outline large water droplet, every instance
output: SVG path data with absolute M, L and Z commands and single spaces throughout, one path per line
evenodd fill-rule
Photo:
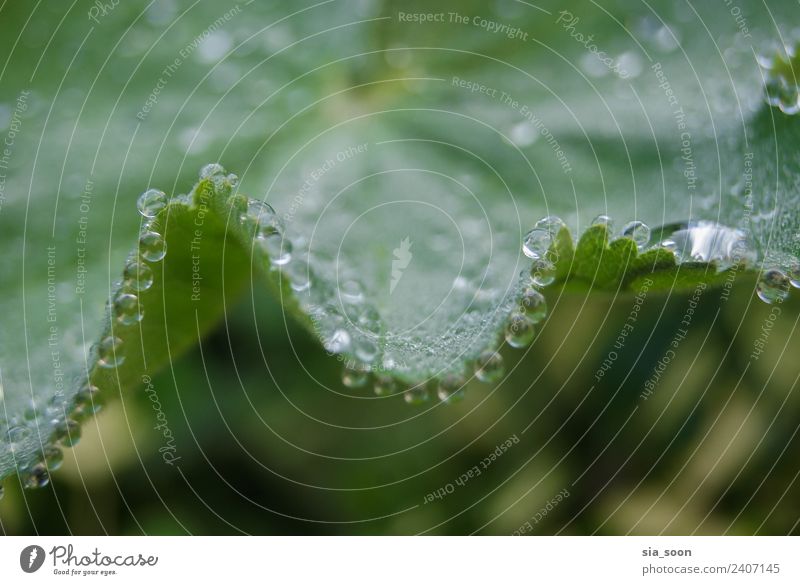
M 505 333 L 505 338 L 508 344 L 515 348 L 520 348 L 527 347 L 533 340 L 535 336 L 535 330 L 534 323 L 525 313 L 515 312 L 510 315 L 506 324 Z
M 127 262 L 123 272 L 123 283 L 125 287 L 137 291 L 147 291 L 152 285 L 154 279 L 152 269 L 146 264 L 135 259 L 132 259 Z
M 162 191 L 155 189 L 149 189 L 141 194 L 137 201 L 137 207 L 140 214 L 147 218 L 154 218 L 160 211 L 166 207 L 168 200 L 167 195 Z
M 120 290 L 115 297 L 113 303 L 113 309 L 116 320 L 122 325 L 132 325 L 141 321 L 143 317 L 143 313 L 137 295 Z
M 98 365 L 103 368 L 116 368 L 124 363 L 125 357 L 123 354 L 123 341 L 118 337 L 112 336 L 108 336 L 101 341 L 98 345 Z
M 159 232 L 151 231 L 146 231 L 140 236 L 139 243 L 139 251 L 141 256 L 146 260 L 152 262 L 159 262 L 165 257 L 167 250 L 167 245 L 165 240 Z
M 217 163 L 212 163 L 206 165 L 202 167 L 199 173 L 199 178 L 202 180 L 207 179 L 211 179 L 222 176 L 226 174 L 226 170 L 221 164 Z
M 768 304 L 779 303 L 785 300 L 789 296 L 790 279 L 786 274 L 777 269 L 769 269 L 764 272 L 758 282 L 756 290 L 759 298 Z
M 437 390 L 437 396 L 442 402 L 449 403 L 456 402 L 462 400 L 464 396 L 465 379 L 457 374 L 446 374 L 439 382 Z
M 740 263 L 751 264 L 756 261 L 756 254 L 752 247 L 747 243 L 747 236 L 745 232 L 739 229 L 727 227 L 711 221 L 701 221 L 671 223 L 654 230 L 658 237 L 662 238 L 660 246 L 673 252 L 679 261 L 716 262 L 721 270 Z
M 526 256 L 535 260 L 543 259 L 547 253 L 559 231 L 565 226 L 564 222 L 556 216 L 548 216 L 536 222 L 533 229 L 526 234 L 523 240 L 523 252 Z
M 528 287 L 523 292 L 520 301 L 520 310 L 524 312 L 535 325 L 545 319 L 547 312 L 547 303 L 544 295 L 532 287 Z
M 501 355 L 495 351 L 491 350 L 486 350 L 479 355 L 475 364 L 475 375 L 481 381 L 487 383 L 492 383 L 501 379 L 505 373 L 505 369 L 503 359 Z
M 647 246 L 650 240 L 651 229 L 645 223 L 637 220 L 634 220 L 625 225 L 621 233 L 622 237 L 632 239 L 640 250 Z

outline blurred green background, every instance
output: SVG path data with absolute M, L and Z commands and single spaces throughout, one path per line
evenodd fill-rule
M 783 534 L 800 532 L 798 379 L 797 297 L 773 308 L 755 299 L 753 282 L 740 281 L 727 302 L 714 290 L 702 297 L 689 332 L 650 398 L 642 398 L 643 388 L 668 350 L 687 307 L 688 296 L 650 293 L 625 346 L 613 347 L 633 304 L 633 296 L 548 294 L 551 312 L 528 351 L 502 350 L 509 375 L 498 387 L 471 383 L 463 403 L 408 406 L 402 396 L 376 397 L 370 387 L 351 389 L 340 384 L 341 364 L 284 314 L 259 281 L 253 284 L 262 294 L 235 301 L 214 333 L 152 380 L 180 462 L 167 466 L 158 450 L 163 445 L 152 401 L 141 387 L 109 398 L 101 414 L 84 425 L 82 443 L 65 451 L 65 464 L 44 490 L 23 491 L 12 477 L 0 502 L 0 530 L 6 534 L 510 534 L 518 531 L 533 534 Z M 136 114 L 166 63 L 234 3 L 186 2 L 124 2 L 89 23 L 90 2 L 38 4 L 9 0 L 0 5 L 0 55 L 9 55 L 0 85 L 0 101 L 10 104 L 22 87 L 34 88 L 28 129 L 49 120 L 39 165 L 58 170 L 38 176 L 37 191 L 80 194 L 91 166 L 100 192 L 123 194 L 119 210 L 116 198 L 99 197 L 92 213 L 113 219 L 94 229 L 109 231 L 108 266 L 118 267 L 135 239 L 139 218 L 129 218 L 136 195 L 152 183 L 172 192 L 188 189 L 201 165 L 218 159 L 242 176 L 242 190 L 257 195 L 283 160 L 276 154 L 298 138 L 279 133 L 266 151 L 262 141 L 321 91 L 331 92 L 381 76 L 461 71 L 478 60 L 451 53 L 432 60 L 375 55 L 334 67 L 263 105 L 264 96 L 316 64 L 319 56 L 439 42 L 442 32 L 434 27 L 405 30 L 394 21 L 378 21 L 364 33 L 318 37 L 239 83 L 263 58 L 318 30 L 398 12 L 453 9 L 518 23 L 547 44 L 560 33 L 554 25 L 512 1 L 443 4 L 351 1 L 308 12 L 243 45 L 237 59 L 210 70 L 223 53 L 264 27 L 314 3 L 258 3 L 186 62 L 131 141 L 125 134 L 137 128 Z M 320 112 L 333 117 L 413 98 L 416 89 L 410 84 L 395 91 L 366 88 Z M 467 28 L 452 40 L 460 47 L 515 59 L 514 46 L 479 29 Z M 613 153 L 618 144 L 590 105 L 577 100 L 577 111 L 600 131 L 599 148 Z M 519 58 L 551 81 L 563 76 L 559 63 L 541 51 Z M 511 437 L 519 440 L 479 474 L 455 484 Z M 8 190 L 24 192 L 31 157 L 20 157 Z M 759 360 L 749 358 L 765 324 L 775 322 Z M 611 351 L 618 352 L 612 368 L 597 382 L 594 376 Z M 20 225 L 0 237 L 9 247 L 22 237 Z M 577 61 L 582 47 L 566 42 L 565 55 Z M 658 212 L 667 202 L 643 200 L 642 206 Z M 631 9 L 629 23 L 640 23 L 646 10 Z M 22 210 L 10 203 L 5 218 L 22 218 Z M 68 161 L 57 146 L 75 139 Z M 542 516 L 541 510 L 563 493 L 569 493 Z M 574 2 L 573 10 L 591 10 L 591 2 Z M 72 60 L 82 42 L 93 48 Z M 575 145 L 575 165 L 587 159 Z M 527 178 L 518 174 L 516 187 L 525 189 Z M 612 80 L 596 82 L 613 94 Z M 631 107 L 620 99 L 611 106 L 623 110 Z M 36 152 L 32 131 L 26 152 Z M 565 181 L 558 167 L 549 179 Z M 607 201 L 590 201 L 601 212 Z
M 632 306 L 631 302 L 562 297 L 529 352 L 504 351 L 510 377 L 497 389 L 474 383 L 461 404 L 409 407 L 401 396 L 374 398 L 369 387 L 357 391 L 338 384 L 339 364 L 302 330 L 253 325 L 283 321 L 274 303 L 239 304 L 213 336 L 153 380 L 181 456 L 180 471 L 165 464 L 157 450 L 161 443 L 154 411 L 144 391 L 129 393 L 111 402 L 95 420 L 86 424 L 81 445 L 66 452 L 66 462 L 48 489 L 21 493 L 10 480 L 0 510 L 5 533 L 147 534 L 408 534 L 508 534 L 531 522 L 531 534 L 721 534 L 795 534 L 800 515 L 798 445 L 798 378 L 797 301 L 784 304 L 760 359 L 743 368 L 772 308 L 754 299 L 751 288 L 742 285 L 725 304 L 712 292 L 701 300 L 692 330 L 648 401 L 642 399 L 643 387 L 668 349 L 688 300 L 650 295 L 634 330 L 610 371 L 598 384 L 594 380 Z M 521 440 L 479 474 L 459 487 L 455 482 L 514 434 Z M 537 524 L 531 519 L 565 488 L 570 494 Z M 426 496 L 453 483 L 452 493 L 426 504 Z M 309 371 L 299 368 L 295 351 Z

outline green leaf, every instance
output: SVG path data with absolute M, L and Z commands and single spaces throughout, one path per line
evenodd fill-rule
M 791 59 L 762 69 L 753 55 L 773 52 L 774 22 L 792 22 L 796 7 L 743 6 L 751 33 L 745 38 L 734 18 L 721 18 L 717 6 L 631 5 L 621 2 L 577 6 L 569 14 L 522 4 L 494 13 L 482 2 L 461 2 L 435 9 L 467 16 L 466 22 L 403 22 L 399 13 L 431 12 L 430 3 L 306 3 L 286 8 L 256 4 L 195 7 L 179 20 L 127 2 L 94 22 L 66 7 L 36 13 L 37 30 L 25 28 L 31 7 L 2 8 L 0 44 L 9 58 L 0 78 L 0 111 L 9 113 L 2 133 L 14 133 L 4 168 L 0 232 L 6 245 L 0 363 L 4 416 L 0 418 L 0 478 L 22 469 L 26 484 L 45 483 L 42 456 L 55 468 L 54 441 L 74 442 L 79 426 L 64 426 L 93 412 L 95 400 L 137 387 L 215 325 L 229 305 L 246 292 L 264 302 L 279 302 L 330 350 L 351 362 L 357 382 L 366 366 L 384 386 L 396 383 L 414 402 L 441 379 L 451 391 L 474 372 L 488 380 L 487 367 L 536 265 L 520 252 L 524 235 L 540 217 L 558 215 L 566 222 L 548 252 L 560 290 L 630 292 L 647 281 L 654 290 L 688 290 L 700 283 L 724 286 L 743 275 L 742 266 L 726 261 L 677 263 L 668 250 L 639 248 L 618 232 L 631 219 L 655 226 L 702 220 L 741 230 L 759 263 L 788 270 L 798 257 L 800 130 L 798 119 L 764 103 L 763 80 L 787 79 L 797 95 Z M 143 309 L 142 322 L 122 324 L 106 300 L 135 292 L 122 276 L 125 263 L 141 258 L 135 241 L 142 230 L 156 231 L 166 240 L 166 258 L 150 262 L 154 283 L 127 306 Z M 147 225 L 134 210 L 138 194 L 153 186 L 171 193 L 171 202 Z M 185 197 L 196 168 L 216 159 L 241 175 L 241 180 L 209 172 Z M 624 79 L 587 54 L 586 35 L 631 75 Z M 262 200 L 277 209 L 277 239 L 253 214 Z M 110 345 L 125 359 L 115 368 L 102 367 Z M 598 213 L 613 217 L 618 227 L 588 226 Z M 490 22 L 519 28 L 519 39 L 492 30 Z M 14 50 L 17 29 L 28 51 Z

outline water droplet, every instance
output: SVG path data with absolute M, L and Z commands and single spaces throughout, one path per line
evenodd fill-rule
M 538 136 L 537 131 L 533 124 L 528 121 L 523 121 L 513 125 L 509 132 L 509 137 L 512 143 L 518 147 L 523 148 L 532 145 L 536 140 Z
M 440 401 L 447 403 L 457 402 L 463 399 L 464 393 L 465 380 L 457 374 L 446 374 L 439 382 L 437 390 L 437 395 Z
M 663 238 L 659 246 L 674 253 L 678 261 L 715 262 L 721 270 L 740 263 L 750 264 L 756 262 L 756 255 L 754 249 L 747 244 L 747 236 L 742 230 L 731 228 L 709 221 L 693 221 L 668 224 L 655 231 Z
M 552 236 L 546 229 L 534 228 L 526 234 L 523 240 L 523 252 L 528 258 L 535 259 L 539 259 L 545 256 L 551 245 L 552 241 Z
M 361 303 L 364 299 L 364 294 L 360 283 L 355 280 L 349 280 L 342 283 L 340 287 L 340 294 L 343 301 L 350 303 Z
M 795 288 L 800 288 L 800 260 L 794 259 L 790 264 L 788 270 L 788 276 L 790 280 L 790 284 Z
M 21 474 L 21 480 L 22 484 L 25 489 L 37 489 L 45 487 L 49 483 L 50 477 L 46 465 L 43 463 L 38 463 Z
M 357 317 L 357 325 L 361 330 L 377 334 L 380 330 L 380 316 L 377 310 L 371 305 L 364 304 Z
M 547 259 L 539 259 L 533 265 L 531 271 L 531 280 L 534 285 L 540 287 L 545 287 L 553 283 L 556 277 L 556 267 L 554 263 Z
M 71 419 L 66 419 L 56 427 L 54 435 L 56 441 L 60 442 L 63 446 L 70 447 L 77 445 L 79 443 L 81 436 L 81 428 L 78 422 Z
M 271 264 L 275 266 L 282 266 L 287 264 L 291 261 L 292 247 L 291 241 L 278 232 L 274 232 L 259 238 L 258 236 L 257 241 L 261 247 L 268 255 Z
M 342 375 L 342 381 L 343 385 L 349 388 L 359 388 L 365 386 L 369 379 L 369 370 L 360 364 L 344 364 Z
M 375 340 L 367 336 L 359 336 L 354 340 L 353 349 L 355 356 L 360 360 L 367 364 L 373 363 L 379 352 L 378 346 Z
M 501 355 L 495 351 L 491 350 L 486 350 L 479 355 L 475 364 L 475 375 L 481 381 L 487 383 L 492 383 L 501 379 L 505 373 L 505 369 L 503 359 Z
M 44 457 L 43 458 L 47 469 L 52 472 L 58 470 L 61 466 L 64 458 L 62 450 L 56 446 L 49 445 L 44 447 L 43 452 Z
M 760 299 L 769 304 L 779 303 L 785 300 L 789 294 L 790 279 L 786 274 L 777 269 L 769 269 L 763 273 L 757 285 L 757 294 Z
M 378 396 L 386 396 L 394 394 L 397 392 L 397 383 L 392 376 L 382 374 L 375 375 L 374 386 L 374 393 Z
M 168 200 L 167 195 L 162 191 L 155 189 L 149 189 L 141 194 L 137 202 L 137 207 L 140 214 L 147 218 L 154 218 L 160 211 L 166 207 Z
M 311 286 L 312 282 L 310 266 L 307 259 L 294 257 L 291 261 L 284 266 L 283 273 L 287 276 L 291 289 L 297 292 L 302 292 L 308 290 Z
M 404 399 L 406 403 L 413 405 L 419 405 L 429 401 L 429 393 L 424 383 L 407 389 L 404 393 Z
M 282 226 L 277 214 L 272 206 L 260 200 L 249 200 L 247 206 L 247 211 L 240 216 L 240 220 L 247 230 L 251 232 L 254 237 L 259 238 L 264 238 L 275 233 L 282 233 Z
M 95 414 L 101 410 L 102 406 L 99 391 L 97 387 L 89 383 L 87 383 L 77 392 L 73 403 L 73 407 L 69 415 L 76 419 L 82 420 Z
M 351 335 L 344 329 L 336 329 L 324 345 L 326 350 L 330 353 L 339 354 L 348 351 L 351 346 Z
M 152 285 L 154 279 L 152 269 L 146 264 L 135 259 L 132 259 L 127 262 L 123 272 L 123 283 L 125 287 L 137 291 L 147 291 Z
M 543 294 L 531 287 L 524 289 L 520 302 L 520 310 L 524 312 L 535 325 L 545 319 L 547 312 L 547 303 Z
M 139 243 L 139 251 L 141 256 L 146 260 L 152 262 L 159 262 L 165 257 L 167 250 L 167 244 L 161 234 L 153 231 L 146 231 L 140 236 Z
M 206 165 L 202 167 L 199 173 L 199 178 L 202 180 L 215 178 L 226 174 L 226 170 L 221 164 L 217 163 L 212 163 Z
M 239 182 L 239 178 L 238 175 L 232 173 L 227 175 L 225 179 L 229 186 L 233 188 L 237 186 Z
M 98 345 L 98 365 L 103 368 L 116 368 L 124 363 L 125 358 L 122 352 L 123 346 L 123 341 L 118 337 L 112 336 L 108 336 L 101 341 Z
M 141 321 L 143 317 L 143 312 L 141 309 L 138 297 L 134 294 L 121 291 L 115 296 L 113 303 L 113 308 L 116 320 L 122 325 L 132 325 Z
M 634 220 L 625 225 L 621 233 L 622 237 L 632 239 L 639 250 L 643 249 L 650 242 L 650 228 L 643 222 L 636 220 Z
M 545 257 L 558 233 L 565 225 L 563 221 L 556 216 L 548 216 L 536 222 L 533 229 L 526 234 L 523 240 L 523 253 L 528 257 L 534 259 L 540 259 Z
M 614 223 L 613 219 L 608 215 L 602 214 L 595 217 L 592 221 L 591 225 L 595 226 L 599 225 L 603 225 L 607 227 L 609 231 L 613 230 Z
M 535 330 L 534 323 L 525 313 L 515 312 L 510 315 L 505 328 L 505 338 L 510 347 L 519 348 L 527 347 L 533 340 L 535 336 Z

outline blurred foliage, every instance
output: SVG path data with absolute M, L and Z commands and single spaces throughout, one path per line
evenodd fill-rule
M 715 291 L 704 296 L 688 333 L 649 399 L 642 391 L 669 350 L 688 302 L 686 295 L 649 296 L 624 347 L 614 349 L 633 300 L 549 293 L 553 311 L 529 352 L 505 351 L 509 377 L 497 388 L 473 384 L 462 404 L 408 408 L 401 397 L 375 398 L 369 389 L 346 389 L 338 383 L 340 364 L 286 317 L 278 301 L 258 293 L 231 307 L 212 335 L 153 379 L 161 414 L 169 421 L 180 465 L 165 465 L 152 395 L 140 389 L 110 397 L 104 412 L 84 426 L 84 438 L 47 489 L 24 493 L 10 480 L 0 510 L 4 533 L 483 533 L 511 533 L 524 527 L 558 492 L 570 492 L 531 533 L 797 533 L 799 468 L 790 457 L 797 445 L 796 348 L 797 300 L 785 302 L 758 361 L 749 357 L 773 309 L 753 300 L 751 283 L 741 283 L 727 302 Z M 560 121 L 562 141 L 578 171 L 572 184 L 541 140 L 525 152 L 540 164 L 536 188 L 513 156 L 498 156 L 501 141 L 438 116 L 401 114 L 403 125 L 423 137 L 454 136 L 475 152 L 488 154 L 514 191 L 531 193 L 520 205 L 526 222 L 557 210 L 576 228 L 601 211 L 662 221 L 694 217 L 693 199 L 669 196 L 684 177 L 672 164 L 676 144 L 654 140 L 650 133 L 675 132 L 670 110 L 659 106 L 640 112 L 611 75 L 591 81 L 606 110 L 578 77 L 564 73 L 583 51 L 548 20 L 511 1 L 458 3 L 458 11 L 521 23 L 542 46 L 540 51 L 517 51 L 513 43 L 473 26 L 447 37 L 449 51 L 401 51 L 406 42 L 422 48 L 441 44 L 443 29 L 432 26 L 406 27 L 381 15 L 430 10 L 429 3 L 338 2 L 305 11 L 313 4 L 256 3 L 235 14 L 230 32 L 186 59 L 144 120 L 136 118 L 166 65 L 233 4 L 163 1 L 142 15 L 142 3 L 121 3 L 92 27 L 84 6 L 49 5 L 33 20 L 29 3 L 9 2 L 1 8 L 0 55 L 18 55 L 3 66 L 0 101 L 11 104 L 23 86 L 33 91 L 8 192 L 30 194 L 9 200 L 2 210 L 3 243 L 21 247 L 30 266 L 42 262 L 42 250 L 25 242 L 73 238 L 80 212 L 76 201 L 91 178 L 98 194 L 92 205 L 93 227 L 92 263 L 96 274 L 84 305 L 100 308 L 140 226 L 132 212 L 136 195 L 152 184 L 174 193 L 193 182 L 198 166 L 216 158 L 242 174 L 242 191 L 273 194 L 277 207 L 286 209 L 308 164 L 360 136 L 358 130 L 338 136 L 293 162 L 290 155 L 326 123 L 373 110 L 443 104 L 506 129 L 517 121 L 512 111 L 434 88 L 422 98 L 415 83 L 394 78 L 469 74 L 495 85 L 503 73 L 474 54 L 481 53 L 537 73 L 537 84 L 523 76 L 510 78 L 508 90 L 533 102 L 550 104 L 540 115 Z M 761 105 L 761 84 L 747 45 L 736 46 L 736 21 L 718 18 L 719 7 L 699 7 L 701 19 L 715 30 L 707 36 L 684 33 L 680 48 L 717 57 L 691 61 L 698 68 L 689 76 L 677 50 L 671 78 L 678 93 L 697 97 L 699 83 L 726 62 L 737 71 L 728 88 L 709 84 L 710 96 L 687 105 L 687 114 L 706 145 L 721 137 L 719 148 L 696 153 L 718 171 L 704 178 L 704 211 L 734 225 L 739 220 L 741 192 L 729 196 L 741 176 L 741 118 L 728 109 L 735 94 L 750 117 Z M 754 227 L 760 244 L 766 247 L 776 227 L 782 252 L 797 252 L 794 176 L 780 166 L 782 182 L 759 193 L 759 204 L 772 214 Z M 648 10 L 621 2 L 608 4 L 617 22 L 591 1 L 570 6 L 613 54 L 626 54 L 634 44 L 613 25 L 653 26 Z M 515 434 L 520 441 L 454 493 L 426 504 L 427 496 L 451 484 Z M 518 255 L 519 234 L 507 202 L 498 206 L 500 240 Z M 15 305 L 5 311 L 3 347 L 17 347 L 26 314 Z M 44 272 L 25 275 L 28 294 L 22 308 L 40 316 Z M 664 3 L 677 30 L 692 30 L 690 11 Z M 431 150 L 407 149 L 408 160 L 448 165 Z M 755 143 L 769 147 L 770 111 L 762 113 Z M 642 80 L 641 101 L 664 100 L 661 88 Z M 366 262 L 371 243 L 363 238 L 353 243 L 353 259 Z M 432 197 L 431 183 L 399 181 L 400 187 Z M 2 258 L 8 283 L 19 276 L 17 257 Z M 497 192 L 497 181 L 480 175 L 475 191 Z M 100 330 L 101 311 L 89 310 L 87 329 Z M 567 104 L 551 99 L 549 86 L 559 82 Z M 616 350 L 614 364 L 598 382 L 594 375 Z M 216 64 L 222 53 L 241 42 L 236 58 Z M 321 56 L 359 55 L 322 67 Z M 85 349 L 77 336 L 64 341 L 77 355 Z M 781 135 L 793 139 L 796 130 L 782 117 Z M 349 177 L 333 175 L 323 187 L 332 190 Z M 49 213 L 54 192 L 68 202 Z M 588 201 L 576 211 L 575 184 Z M 320 94 L 334 97 L 308 112 Z M 364 123 L 372 137 L 385 126 Z M 300 211 L 311 219 L 319 209 L 309 205 Z M 31 208 L 46 221 L 28 221 Z M 3 369 L 29 367 L 21 359 Z M 767 18 L 747 12 L 754 25 Z M 341 35 L 316 34 L 339 27 Z M 763 163 L 762 176 L 776 169 Z M 762 40 L 776 33 L 764 27 Z

